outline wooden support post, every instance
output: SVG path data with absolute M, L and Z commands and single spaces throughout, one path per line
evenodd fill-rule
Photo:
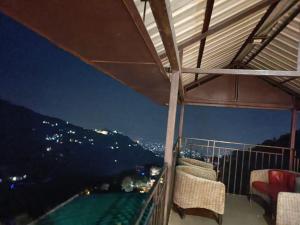
M 297 71 L 300 72 L 300 41 L 299 39 L 298 48 L 298 52 L 297 65 Z
M 294 169 L 294 165 L 295 149 L 296 134 L 297 124 L 297 110 L 295 109 L 293 109 L 291 113 L 291 123 L 290 140 L 290 148 L 289 165 L 289 170 L 293 170 Z
M 180 114 L 179 129 L 178 135 L 179 137 L 179 145 L 181 149 L 182 146 L 182 141 L 183 133 L 184 117 L 184 107 L 185 107 L 183 103 L 182 102 Z
M 164 225 L 168 224 L 169 215 L 170 211 L 172 187 L 171 186 L 173 174 L 172 168 L 173 160 L 173 151 L 174 135 L 175 131 L 176 115 L 178 96 L 179 84 L 180 72 L 178 71 L 171 75 L 171 84 L 170 97 L 169 104 L 168 119 L 167 126 L 166 141 L 165 146 L 164 161 L 167 165 L 167 184 L 165 200 L 164 215 Z

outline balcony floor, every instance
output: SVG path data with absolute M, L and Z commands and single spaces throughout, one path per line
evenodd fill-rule
M 223 216 L 223 225 L 268 225 L 268 224 L 263 215 L 264 211 L 262 207 L 260 207 L 257 203 L 253 202 L 250 204 L 246 196 L 239 195 L 235 195 L 227 194 L 226 201 L 225 212 Z M 218 224 L 214 219 L 202 216 L 186 215 L 182 220 L 176 212 L 172 210 L 170 216 L 169 225 L 214 225 Z

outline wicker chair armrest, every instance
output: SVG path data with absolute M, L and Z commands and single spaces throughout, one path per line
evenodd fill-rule
M 195 176 L 198 177 L 210 180 L 215 181 L 217 180 L 217 176 L 216 171 L 215 171 L 211 169 L 201 167 L 197 166 L 192 166 L 180 165 L 176 167 L 176 171 L 184 171 L 184 172 Z
M 255 170 L 251 171 L 250 178 L 250 193 L 252 193 L 252 183 L 255 181 L 260 181 L 268 183 L 269 182 L 268 173 L 269 170 L 267 169 L 263 169 L 265 170 Z
M 300 193 L 296 193 L 280 192 L 278 196 L 277 209 L 276 221 L 276 225 L 299 225 L 300 223 Z

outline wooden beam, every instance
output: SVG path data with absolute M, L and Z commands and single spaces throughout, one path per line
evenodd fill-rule
M 292 77 L 290 78 L 289 78 L 283 81 L 282 81 L 278 83 L 283 84 L 291 81 L 297 79 L 297 77 Z
M 270 5 L 270 6 L 258 23 L 252 31 L 241 47 L 232 60 L 230 64 L 233 64 L 238 57 L 245 49 L 248 44 L 252 43 L 254 37 L 259 30 L 265 22 L 269 17 L 278 4 L 280 2 L 274 2 L 274 3 Z
M 200 32 L 178 43 L 178 49 L 180 50 L 185 48 L 192 44 L 196 43 L 196 42 L 201 40 L 206 37 L 215 33 L 225 28 L 250 15 L 266 7 L 275 2 L 277 2 L 280 0 L 263 0 L 259 2 L 232 16 L 211 27 L 207 32 L 203 33 Z M 165 58 L 167 56 L 166 52 L 164 52 L 159 55 L 161 59 Z
M 174 135 L 175 131 L 176 115 L 178 96 L 180 73 L 179 70 L 171 75 L 171 86 L 170 95 L 169 106 L 168 117 L 167 128 L 166 139 L 164 157 L 164 161 L 167 165 L 167 184 L 165 200 L 164 215 L 164 225 L 167 225 L 168 223 L 169 214 L 170 210 L 170 205 L 172 189 L 171 188 L 172 180 L 174 172 L 172 167 L 173 163 L 173 151 Z
M 295 8 L 289 16 L 279 23 L 277 23 L 277 27 L 273 30 L 272 31 L 273 33 L 268 36 L 268 37 L 254 53 L 251 53 L 250 57 L 244 61 L 243 60 L 243 64 L 247 64 L 257 56 L 272 40 L 290 23 L 300 12 L 300 4 L 299 4 L 295 6 Z
M 206 7 L 205 15 L 202 29 L 202 33 L 204 33 L 208 31 L 209 26 L 213 9 L 214 4 L 214 0 L 207 0 Z M 197 66 L 195 67 L 200 68 L 202 59 L 205 46 L 206 40 L 206 38 L 203 38 L 200 42 L 199 51 L 198 53 Z M 195 81 L 199 80 L 198 79 L 198 75 L 196 72 L 195 77 Z
M 182 73 L 194 73 L 205 74 L 224 75 L 238 75 L 257 76 L 269 76 L 288 77 L 295 77 L 300 78 L 300 71 L 287 71 L 267 70 L 259 70 L 239 69 L 210 69 L 190 68 L 182 68 Z
M 290 95 L 294 96 L 298 98 L 300 98 L 300 95 L 296 92 L 288 87 L 282 84 L 281 84 L 273 79 L 272 79 L 269 77 L 262 77 L 264 76 L 260 77 L 260 78 L 271 85 L 280 89 Z
M 174 70 L 178 71 L 180 67 L 179 62 L 179 54 L 176 41 L 175 39 L 175 35 L 174 26 L 172 20 L 172 14 L 171 12 L 169 0 L 150 0 L 150 4 L 152 11 L 154 17 L 163 43 L 166 51 L 166 54 L 169 60 L 172 70 Z
M 298 49 L 297 62 L 297 71 L 300 71 L 300 39 L 298 45 Z
M 181 71 L 181 66 L 179 53 L 175 36 L 175 32 L 169 0 L 150 0 L 149 3 L 159 31 L 163 43 L 166 51 L 166 54 L 169 60 L 172 71 Z M 180 75 L 180 85 L 179 92 L 181 101 L 185 100 L 184 99 L 184 92 L 183 85 L 181 79 L 181 73 Z
M 188 84 L 184 87 L 185 91 L 186 92 L 187 92 L 197 87 L 210 81 L 215 79 L 221 75 L 212 75 L 210 76 L 206 76 L 200 79 L 198 79 L 198 80 Z
M 273 16 L 272 17 L 261 29 L 259 33 L 262 35 L 264 35 L 270 31 L 276 22 L 284 15 L 293 7 L 297 4 L 299 0 L 292 0 L 286 3 L 289 5 L 282 11 Z
M 183 50 L 180 50 L 179 54 L 179 58 L 181 67 L 182 69 L 183 61 Z
M 297 126 L 297 110 L 295 109 L 293 109 L 291 113 L 291 121 L 290 138 L 290 148 L 289 165 L 289 170 L 293 170 L 294 168 L 295 149 L 296 134 Z

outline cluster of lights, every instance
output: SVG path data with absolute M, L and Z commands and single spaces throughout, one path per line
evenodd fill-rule
M 69 134 L 75 134 L 76 132 L 72 130 L 70 130 L 66 133 Z
M 21 181 L 26 179 L 27 177 L 27 175 L 25 174 L 22 176 L 15 176 L 9 177 L 9 180 L 13 182 Z
M 62 134 L 55 134 L 51 136 L 47 135 L 45 139 L 48 141 L 56 141 L 58 144 L 59 142 L 60 137 L 62 137 Z
M 145 149 L 146 149 L 154 153 L 156 156 L 161 157 L 164 155 L 164 145 L 162 143 L 152 142 L 140 142 L 139 144 Z
M 158 167 L 153 166 L 153 167 L 150 168 L 150 174 L 151 176 L 155 176 L 159 175 L 161 169 Z
M 50 122 L 45 120 L 41 122 L 43 123 L 41 124 L 49 124 L 50 126 Z M 55 124 L 51 124 L 51 127 L 55 127 L 58 126 L 58 123 L 53 123 Z

